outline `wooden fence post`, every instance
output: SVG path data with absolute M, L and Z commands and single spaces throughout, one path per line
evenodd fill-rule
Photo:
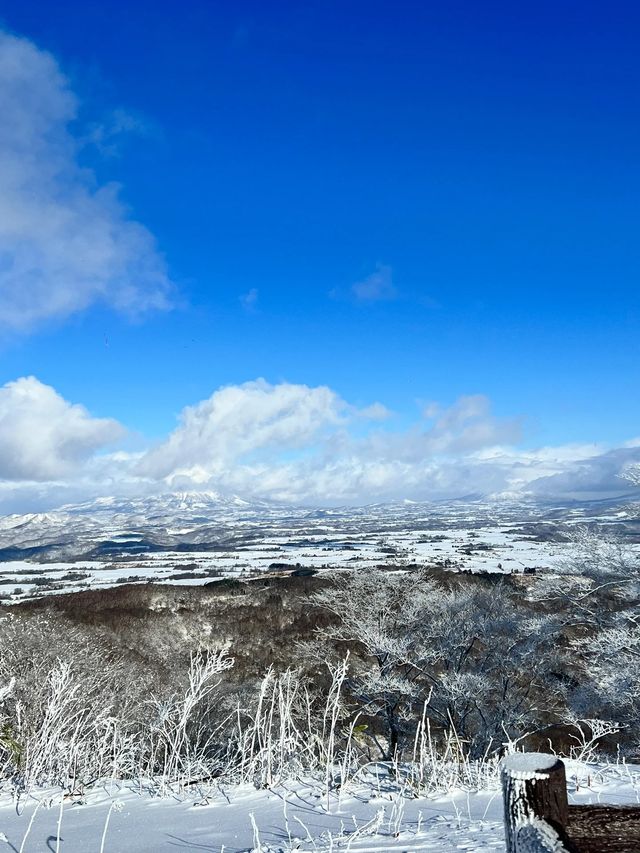
M 541 753 L 515 753 L 502 760 L 502 777 L 505 824 L 506 847 L 507 853 L 570 853 L 571 849 L 566 836 L 566 828 L 569 822 L 569 811 L 564 763 L 554 756 Z

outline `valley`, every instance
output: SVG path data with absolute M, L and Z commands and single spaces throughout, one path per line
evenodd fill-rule
M 586 502 L 566 505 L 479 499 L 462 502 L 377 504 L 358 508 L 314 509 L 252 503 L 207 492 L 195 492 L 132 500 L 103 499 L 46 513 L 7 516 L 0 519 L 0 600 L 6 603 L 50 594 L 133 583 L 207 584 L 223 578 L 250 580 L 266 573 L 321 572 L 331 569 L 353 570 L 380 567 L 397 570 L 428 566 L 456 572 L 499 572 L 510 574 L 550 571 L 567 554 L 569 532 L 579 524 L 610 531 L 632 543 L 640 542 L 640 523 L 625 501 Z

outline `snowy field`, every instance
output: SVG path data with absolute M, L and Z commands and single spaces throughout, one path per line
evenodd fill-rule
M 297 542 L 282 534 L 275 536 L 265 533 L 259 546 L 217 552 L 197 551 L 191 552 L 161 551 L 145 557 L 123 554 L 116 560 L 40 563 L 22 560 L 0 562 L 0 591 L 16 598 L 62 591 L 69 592 L 89 587 L 107 587 L 118 583 L 150 581 L 191 584 L 205 583 L 223 577 L 247 579 L 267 571 L 296 566 L 318 570 L 335 569 L 357 569 L 381 565 L 400 568 L 415 565 L 434 565 L 459 570 L 502 572 L 523 572 L 525 568 L 551 568 L 566 550 L 566 544 L 527 542 L 518 531 L 507 529 L 485 529 L 481 532 L 440 528 L 418 531 L 401 531 L 370 534 L 357 540 L 345 537 L 339 532 L 308 535 L 306 542 Z
M 551 570 L 567 552 L 566 533 L 575 524 L 598 524 L 617 529 L 626 526 L 638 542 L 637 523 L 624 507 L 554 507 L 515 503 L 393 504 L 351 509 L 315 510 L 248 505 L 239 500 L 223 500 L 219 496 L 191 494 L 161 500 L 120 503 L 104 500 L 47 513 L 0 518 L 0 596 L 7 602 L 49 594 L 126 583 L 158 582 L 203 584 L 222 578 L 249 579 L 263 573 L 298 569 L 358 569 L 373 566 L 394 567 L 434 566 L 455 571 L 520 573 L 526 570 Z
M 227 787 L 213 792 L 194 791 L 189 794 L 161 799 L 135 789 L 110 782 L 87 793 L 63 801 L 55 791 L 37 792 L 16 804 L 8 794 L 0 796 L 0 824 L 8 850 L 36 853 L 48 850 L 63 853 L 164 853 L 207 851 L 211 853 L 281 853 L 294 850 L 319 853 L 342 850 L 363 853 L 398 851 L 409 853 L 443 853 L 448 850 L 481 853 L 504 850 L 501 795 L 495 782 L 480 792 L 457 790 L 431 798 L 408 798 L 388 784 L 370 781 L 352 785 L 340 796 L 333 794 L 328 802 L 321 786 L 302 780 L 276 786 L 271 790 L 257 790 L 250 786 Z M 603 802 L 636 805 L 640 800 L 640 768 L 623 765 L 588 765 L 566 761 L 570 802 L 584 804 Z

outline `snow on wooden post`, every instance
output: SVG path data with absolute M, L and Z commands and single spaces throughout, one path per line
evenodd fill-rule
M 566 830 L 569 820 L 569 810 L 564 763 L 554 756 L 541 753 L 515 753 L 502 760 L 502 777 L 505 824 L 506 847 L 507 853 L 569 853 L 570 849 L 566 843 Z

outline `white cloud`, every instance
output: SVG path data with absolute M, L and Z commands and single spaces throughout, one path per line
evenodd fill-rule
M 598 454 L 586 454 L 580 458 L 573 459 L 569 462 L 565 459 L 554 466 L 547 461 L 547 470 L 536 472 L 538 476 L 532 478 L 527 487 L 533 496 L 554 496 L 560 498 L 592 499 L 603 498 L 622 493 L 632 486 L 620 476 L 627 470 L 640 462 L 640 449 L 623 447 L 606 450 Z M 559 448 L 559 457 L 564 456 Z
M 0 388 L 0 506 L 3 510 L 37 508 L 103 494 L 132 495 L 171 489 L 209 488 L 246 497 L 315 505 L 358 504 L 408 498 L 416 500 L 445 499 L 472 494 L 570 498 L 605 497 L 634 490 L 632 485 L 619 477 L 622 471 L 640 462 L 640 447 L 632 446 L 611 449 L 597 444 L 572 444 L 534 449 L 520 449 L 520 420 L 493 416 L 488 398 L 478 395 L 463 397 L 447 408 L 433 404 L 424 417 L 402 431 L 382 404 L 356 408 L 330 388 L 287 383 L 271 384 L 263 379 L 218 389 L 208 399 L 182 410 L 177 428 L 155 447 L 133 453 L 117 449 L 107 454 L 103 450 L 121 437 L 124 429 L 115 421 L 94 418 L 81 406 L 73 405 L 34 378 L 23 378 Z
M 385 301 L 395 299 L 397 295 L 397 290 L 393 282 L 392 268 L 387 265 L 378 265 L 375 271 L 364 279 L 353 284 L 351 290 L 353 295 L 357 300 L 362 302 Z
M 425 433 L 430 452 L 460 453 L 499 445 L 516 443 L 521 438 L 521 428 L 520 419 L 499 419 L 492 415 L 490 399 L 483 395 L 469 395 L 461 397 L 448 408 L 432 407 L 430 413 L 425 413 L 427 418 L 433 421 L 433 426 Z
M 463 397 L 450 407 L 433 409 L 431 424 L 419 423 L 402 432 L 373 425 L 392 416 L 380 402 L 359 409 L 347 403 L 329 388 L 287 384 L 271 385 L 262 380 L 238 386 L 223 388 L 201 403 L 183 410 L 178 428 L 163 442 L 141 459 L 136 468 L 137 474 L 184 488 L 205 484 L 220 489 L 280 500 L 310 503 L 353 502 L 415 496 L 422 497 L 462 489 L 466 492 L 483 485 L 492 491 L 505 485 L 499 467 L 478 459 L 470 462 L 472 452 L 519 439 L 520 429 L 518 421 L 497 419 L 491 414 L 489 400 L 480 396 Z M 470 479 L 469 469 L 473 468 L 478 476 Z M 362 436 L 362 422 L 370 424 Z
M 139 474 L 156 478 L 179 475 L 191 475 L 198 479 L 224 472 L 237 460 L 267 449 L 288 451 L 303 448 L 316 438 L 324 427 L 340 425 L 348 406 L 336 393 L 324 386 L 314 388 L 286 383 L 271 385 L 262 379 L 240 385 L 224 387 L 199 404 L 184 409 L 180 417 L 180 426 L 159 446 L 142 459 L 138 467 Z
M 355 411 L 358 416 L 367 420 L 380 421 L 386 420 L 392 416 L 392 412 L 385 406 L 379 402 L 376 402 L 362 409 Z
M 627 488 L 618 475 L 624 466 L 640 456 L 640 449 L 612 451 L 600 445 L 568 445 L 530 450 L 520 449 L 521 427 L 519 418 L 499 418 L 492 414 L 490 401 L 482 395 L 463 396 L 448 408 L 433 403 L 424 413 L 425 419 L 401 431 L 378 426 L 375 422 L 392 416 L 380 403 L 357 410 L 329 389 L 286 384 L 271 385 L 261 380 L 218 390 L 208 400 L 184 410 L 178 427 L 165 441 L 140 459 L 135 473 L 180 488 L 206 486 L 247 496 L 310 504 L 362 503 L 405 498 L 422 499 L 445 499 L 474 493 L 584 496 L 619 494 Z M 362 422 L 369 424 L 362 435 Z
M 78 112 L 78 103 L 55 59 L 28 40 L 0 31 L 0 240 L 0 329 L 26 330 L 50 318 L 63 318 L 99 302 L 131 314 L 167 307 L 171 287 L 164 260 L 157 251 L 153 236 L 143 225 L 130 219 L 114 185 L 98 186 L 94 174 L 78 165 L 79 142 L 69 129 Z
M 0 480 L 15 481 L 50 481 L 72 476 L 98 450 L 120 438 L 125 431 L 115 420 L 93 418 L 83 406 L 67 402 L 52 388 L 31 377 L 25 377 L 0 387 Z
M 82 138 L 82 142 L 93 146 L 105 157 L 114 157 L 120 155 L 124 141 L 134 136 L 141 136 L 150 137 L 158 132 L 151 124 L 140 116 L 121 108 L 116 108 L 105 115 L 101 121 L 91 124 Z
M 247 312 L 251 313 L 256 310 L 259 294 L 258 289 L 254 287 L 240 297 L 240 301 L 243 307 Z

